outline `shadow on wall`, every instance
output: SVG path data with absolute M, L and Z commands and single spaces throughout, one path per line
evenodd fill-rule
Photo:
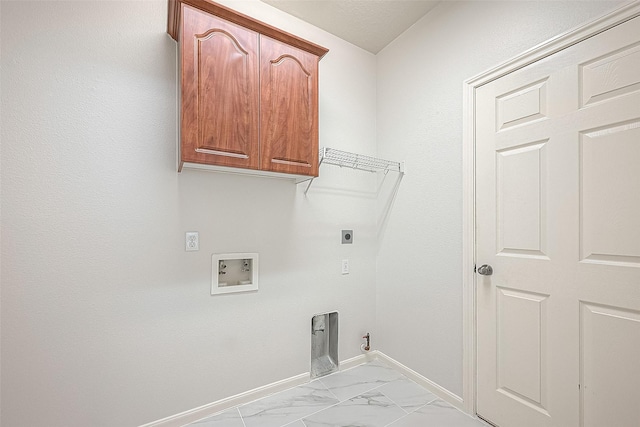
M 378 229 L 377 238 L 378 242 L 381 242 L 385 235 L 391 212 L 399 191 L 400 185 L 404 177 L 404 173 L 402 173 L 397 175 L 396 181 L 390 181 L 394 184 L 389 183 L 385 184 L 388 174 L 384 176 L 378 190 L 378 200 L 382 205 L 379 204 L 379 210 L 377 219 Z M 381 247 L 380 243 L 377 250 Z

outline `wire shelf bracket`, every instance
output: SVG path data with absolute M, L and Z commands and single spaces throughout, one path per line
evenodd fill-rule
M 390 171 L 404 175 L 405 171 L 405 166 L 404 162 L 397 162 L 339 150 L 322 146 L 319 151 L 319 167 L 323 164 L 327 164 L 332 165 L 370 172 L 383 172 L 385 175 Z M 306 195 L 315 177 L 310 180 L 304 193 Z

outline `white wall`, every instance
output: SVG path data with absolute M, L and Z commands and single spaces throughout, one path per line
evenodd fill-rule
M 559 2 L 497 1 L 493 2 L 443 2 L 377 55 L 378 67 L 378 154 L 382 157 L 406 159 L 408 172 L 402 182 L 380 241 L 377 266 L 377 344 L 382 351 L 459 396 L 462 392 L 462 119 L 462 82 L 532 47 L 614 8 L 617 2 Z
M 2 2 L 1 41 L 2 177 L 2 308 L 2 426 L 133 426 L 159 419 L 309 370 L 311 315 L 335 309 L 340 312 L 340 355 L 343 360 L 360 354 L 361 335 L 374 329 L 376 220 L 372 178 L 337 169 L 325 169 L 305 199 L 302 187 L 286 181 L 195 171 L 176 172 L 176 44 L 166 33 L 167 1 Z M 320 65 L 321 144 L 371 154 L 375 153 L 375 56 L 255 0 L 225 4 L 331 49 Z M 260 290 L 256 293 L 210 297 L 211 253 L 253 251 L 260 253 Z M 184 232 L 200 231 L 200 252 L 184 252 Z M 354 228 L 354 245 L 340 246 L 340 229 Z M 340 275 L 340 259 L 351 259 L 351 275 Z
M 194 171 L 175 173 L 176 107 L 175 43 L 166 34 L 166 1 L 2 2 L 1 145 L 1 377 L 3 426 L 139 425 L 309 370 L 309 319 L 315 313 L 338 309 L 341 323 L 340 359 L 358 355 L 361 334 L 372 331 L 374 346 L 455 393 L 461 394 L 461 199 L 462 81 L 613 7 L 612 3 L 532 2 L 444 2 L 376 57 L 255 0 L 223 3 L 331 49 L 320 66 L 321 144 L 374 155 L 378 127 L 378 156 L 407 161 L 408 172 L 390 209 L 388 190 L 375 199 L 376 184 L 366 174 L 326 167 L 306 197 L 290 182 Z M 211 252 L 256 251 L 260 253 L 260 291 L 254 294 L 209 296 Z M 184 253 L 184 231 L 199 230 L 201 251 Z M 353 227 L 356 237 L 353 246 L 339 245 L 339 230 Z M 340 259 L 351 258 L 351 275 L 340 276 Z

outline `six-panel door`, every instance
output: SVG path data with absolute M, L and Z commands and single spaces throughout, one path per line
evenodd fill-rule
M 500 427 L 612 427 L 640 426 L 640 216 L 640 18 L 635 18 L 477 89 L 476 96 L 477 263 L 493 265 L 493 275 L 477 277 L 477 413 Z

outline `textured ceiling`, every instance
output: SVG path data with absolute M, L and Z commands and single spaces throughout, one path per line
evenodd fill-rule
M 436 5 L 440 1 L 408 0 L 261 0 L 264 2 L 327 31 L 362 48 L 375 54 L 417 21 Z

